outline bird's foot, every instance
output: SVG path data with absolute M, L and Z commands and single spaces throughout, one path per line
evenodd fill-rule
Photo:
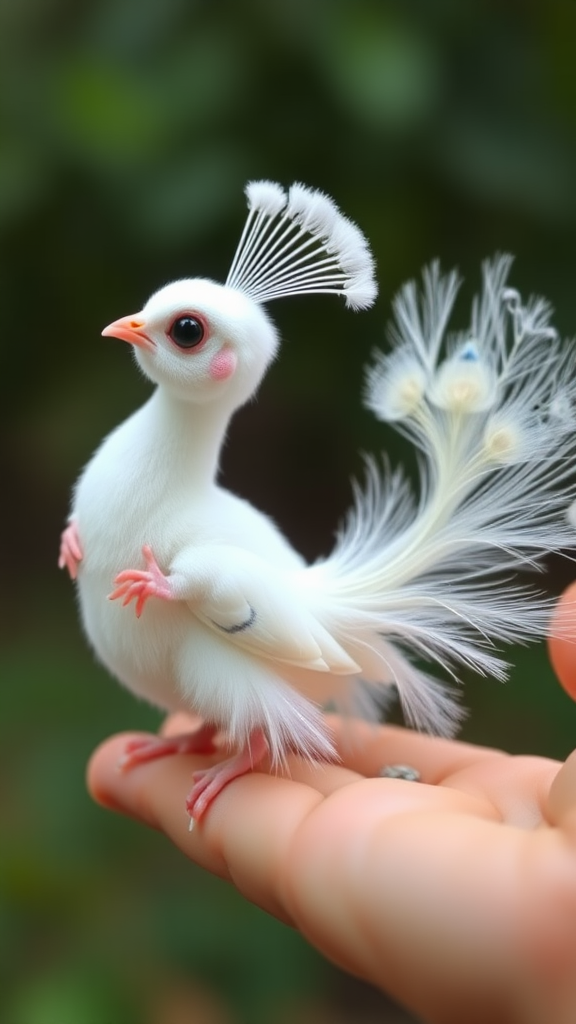
M 77 529 L 76 523 L 72 520 L 61 534 L 61 539 L 58 563 L 58 567 L 62 569 L 66 568 L 72 581 L 76 579 L 78 570 L 78 566 L 83 557 L 83 552 Z
M 214 742 L 214 737 L 218 731 L 216 727 L 210 724 L 204 724 L 193 732 L 170 737 L 148 736 L 132 740 L 126 744 L 124 753 L 118 764 L 118 768 L 123 771 L 128 770 L 137 766 L 159 758 L 176 754 L 210 754 L 215 752 L 217 748 Z
M 197 771 L 193 775 L 194 785 L 186 800 L 186 807 L 190 817 L 190 830 L 195 820 L 199 822 L 213 801 L 225 786 L 234 779 L 252 770 L 262 761 L 268 750 L 268 744 L 262 731 L 259 729 L 252 732 L 247 746 L 237 755 L 209 768 Z
M 173 599 L 172 588 L 168 578 L 162 571 L 158 565 L 150 547 L 146 545 L 142 548 L 146 566 L 146 570 L 128 569 L 120 572 L 114 580 L 115 588 L 109 596 L 109 600 L 116 600 L 123 597 L 123 607 L 135 600 L 136 602 L 135 611 L 137 618 L 141 615 L 147 600 L 151 597 L 155 597 L 165 600 Z

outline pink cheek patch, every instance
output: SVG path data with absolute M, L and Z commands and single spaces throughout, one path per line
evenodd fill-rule
M 215 355 L 210 364 L 209 370 L 210 376 L 213 380 L 222 381 L 227 379 L 232 376 L 235 371 L 237 364 L 237 359 L 234 353 L 229 349 L 223 349 Z

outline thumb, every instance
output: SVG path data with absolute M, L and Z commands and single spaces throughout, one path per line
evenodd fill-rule
M 576 700 L 576 583 L 572 583 L 561 597 L 552 618 L 551 627 L 551 635 L 548 641 L 549 656 L 554 670 L 562 686 L 572 699 Z

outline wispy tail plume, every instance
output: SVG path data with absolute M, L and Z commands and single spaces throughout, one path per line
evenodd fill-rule
M 469 330 L 446 335 L 458 285 L 456 273 L 442 277 L 437 263 L 425 272 L 421 296 L 412 281 L 397 296 L 391 328 L 392 353 L 378 355 L 368 374 L 366 401 L 375 414 L 410 438 L 419 450 L 420 492 L 416 499 L 401 472 L 384 477 L 374 463 L 369 463 L 365 489 L 357 488 L 354 508 L 342 530 L 331 557 L 311 568 L 311 576 L 330 597 L 330 615 L 341 625 L 337 637 L 358 636 L 373 655 L 365 660 L 368 678 L 375 681 L 374 656 L 389 661 L 393 643 L 455 672 L 458 665 L 501 677 L 506 667 L 496 652 L 497 644 L 528 640 L 545 634 L 552 602 L 518 579 L 518 570 L 537 567 L 545 553 L 574 545 L 576 535 L 565 514 L 575 494 L 576 381 L 572 356 L 550 325 L 550 306 L 536 297 L 523 304 L 518 293 L 506 285 L 512 259 L 502 255 L 484 265 L 481 295 L 473 302 Z M 437 701 L 418 701 L 414 673 L 397 660 L 384 682 L 395 682 L 413 723 L 442 732 L 450 728 L 451 715 L 443 690 Z M 421 675 L 422 688 L 430 694 L 430 677 Z M 362 665 L 362 656 L 355 647 L 353 657 Z

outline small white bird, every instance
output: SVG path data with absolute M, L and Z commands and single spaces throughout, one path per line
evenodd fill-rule
M 505 286 L 511 260 L 503 256 L 484 266 L 482 294 L 473 304 L 469 330 L 445 336 L 458 285 L 455 273 L 442 277 L 436 264 L 425 272 L 422 295 L 410 282 L 395 300 L 391 354 L 378 356 L 368 375 L 367 403 L 379 418 L 394 423 L 419 448 L 421 485 L 417 499 L 400 471 L 385 475 L 369 461 L 365 488 L 356 487 L 355 504 L 329 558 L 307 567 L 269 518 L 216 484 L 220 448 L 232 413 L 253 395 L 278 349 L 278 335 L 261 303 L 283 296 L 324 292 L 342 295 L 353 309 L 370 306 L 376 297 L 371 254 L 362 234 L 325 195 L 296 184 L 285 191 L 271 181 L 248 184 L 249 216 L 225 286 L 203 279 L 175 281 L 154 294 L 139 313 L 116 321 L 102 333 L 132 343 L 137 362 L 156 387 L 149 401 L 107 437 L 77 481 L 69 524 L 63 532 L 59 562 L 77 581 L 84 629 L 100 660 L 128 689 L 170 712 L 181 708 L 202 715 L 205 725 L 192 736 L 136 742 L 126 751 L 125 768 L 174 751 L 209 751 L 219 731 L 240 751 L 226 761 L 196 774 L 186 808 L 197 820 L 228 781 L 256 766 L 269 751 L 272 765 L 282 765 L 289 750 L 315 760 L 336 756 L 318 706 L 328 701 L 372 717 L 395 685 L 409 723 L 441 733 L 453 730 L 461 714 L 445 687 L 411 663 L 413 655 L 439 664 L 453 675 L 458 665 L 503 678 L 506 666 L 496 654 L 495 643 L 527 640 L 545 633 L 551 603 L 516 580 L 517 570 L 534 566 L 543 553 L 568 546 L 573 536 L 564 511 L 574 497 L 571 466 L 575 429 L 572 409 L 576 387 L 568 356 L 549 325 L 550 308 L 539 298 L 522 305 L 518 293 Z

